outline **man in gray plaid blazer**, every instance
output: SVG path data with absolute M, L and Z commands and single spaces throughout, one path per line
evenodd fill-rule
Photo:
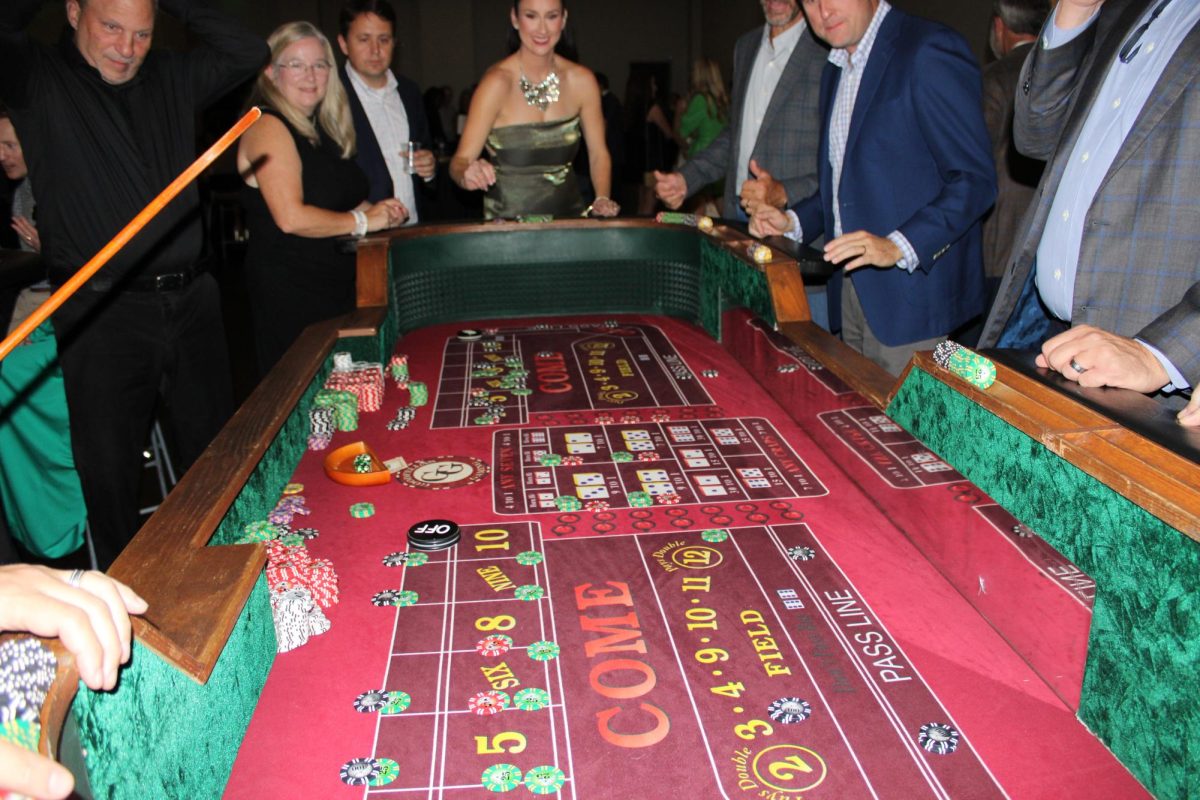
M 1022 152 L 1049 162 L 979 343 L 981 347 L 1041 347 L 1038 363 L 1086 386 L 1115 386 L 1150 393 L 1191 389 L 1200 379 L 1200 25 L 1200 6 L 1185 0 L 1061 0 L 1024 67 L 1016 99 L 1014 141 Z M 1180 419 L 1186 424 L 1200 424 L 1200 412 Z M 1048 338 L 1066 322 L 1073 327 Z
M 817 153 L 819 137 L 819 99 L 820 77 L 829 52 L 812 36 L 796 0 L 761 0 L 767 24 L 741 36 L 735 46 L 730 123 L 707 148 L 685 163 L 678 172 L 658 175 L 656 193 L 668 207 L 678 208 L 687 197 L 711 183 L 724 178 L 723 214 L 728 218 L 741 215 L 740 191 L 755 176 L 748 171 L 751 158 L 774 177 L 774 181 L 754 183 L 753 191 L 771 197 L 761 198 L 781 208 L 814 192 L 817 186 Z M 751 83 L 759 87 L 776 76 L 778 81 L 768 98 L 753 96 Z M 791 47 L 789 58 L 771 58 L 781 41 Z M 747 137 L 747 127 L 757 127 L 757 134 L 752 143 Z

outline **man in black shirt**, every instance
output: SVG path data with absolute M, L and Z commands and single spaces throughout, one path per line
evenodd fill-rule
M 196 157 L 196 113 L 250 77 L 269 59 L 265 43 L 195 0 L 160 0 L 157 7 L 180 20 L 198 46 L 183 54 L 150 49 L 155 19 L 155 0 L 66 0 L 70 29 L 56 48 L 37 44 L 23 31 L 43 0 L 4 0 L 0 5 L 0 97 L 9 105 L 38 195 L 39 230 L 52 284 L 61 284 L 98 251 Z M 141 456 L 160 390 L 183 469 L 197 457 L 231 412 L 232 401 L 217 287 L 213 278 L 197 269 L 202 242 L 198 191 L 193 185 L 166 207 L 53 317 L 69 406 L 72 441 L 98 557 L 103 567 L 112 561 L 136 531 Z

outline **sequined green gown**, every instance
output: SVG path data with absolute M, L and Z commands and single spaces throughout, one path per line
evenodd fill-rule
M 544 122 L 511 125 L 495 128 L 489 134 L 486 144 L 496 175 L 496 181 L 483 198 L 485 219 L 512 218 L 525 215 L 552 215 L 556 217 L 578 216 L 584 207 L 572 163 L 578 151 L 581 137 L 580 118 L 576 116 L 566 119 Z

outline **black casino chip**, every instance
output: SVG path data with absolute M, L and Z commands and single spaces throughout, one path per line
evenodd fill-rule
M 386 691 L 381 689 L 367 691 L 357 696 L 354 702 L 354 706 L 355 710 L 364 713 L 375 713 L 387 706 L 390 700 Z
M 814 549 L 806 546 L 798 546 L 788 548 L 787 553 L 792 560 L 798 560 L 805 561 L 812 560 L 816 557 L 816 553 Z
M 291 533 L 301 537 L 306 540 L 310 540 L 319 537 L 319 532 L 317 529 L 309 527 L 295 528 Z
M 812 710 L 810 704 L 801 698 L 793 697 L 785 697 L 776 700 L 768 706 L 768 714 L 773 721 L 788 725 L 803 722 L 811 716 Z
M 393 606 L 401 594 L 400 590 L 388 589 L 373 595 L 372 602 L 375 606 L 380 607 Z
M 340 774 L 341 780 L 348 785 L 355 786 L 366 785 L 379 776 L 379 765 L 374 758 L 355 758 L 341 766 Z
M 410 547 L 418 550 L 429 551 L 438 551 L 446 549 L 458 543 L 461 538 L 461 530 L 458 524 L 449 520 L 432 519 L 416 523 L 408 531 L 408 540 Z
M 918 743 L 924 750 L 937 755 L 950 755 L 957 749 L 961 734 L 951 724 L 932 722 L 921 726 L 918 735 Z

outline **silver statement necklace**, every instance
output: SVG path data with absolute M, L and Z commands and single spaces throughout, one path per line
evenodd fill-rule
M 560 85 L 558 76 L 552 68 L 543 80 L 536 84 L 532 84 L 522 71 L 519 82 L 519 87 L 523 94 L 527 104 L 531 106 L 536 106 L 539 110 L 544 112 L 549 104 L 557 102 L 560 96 Z

